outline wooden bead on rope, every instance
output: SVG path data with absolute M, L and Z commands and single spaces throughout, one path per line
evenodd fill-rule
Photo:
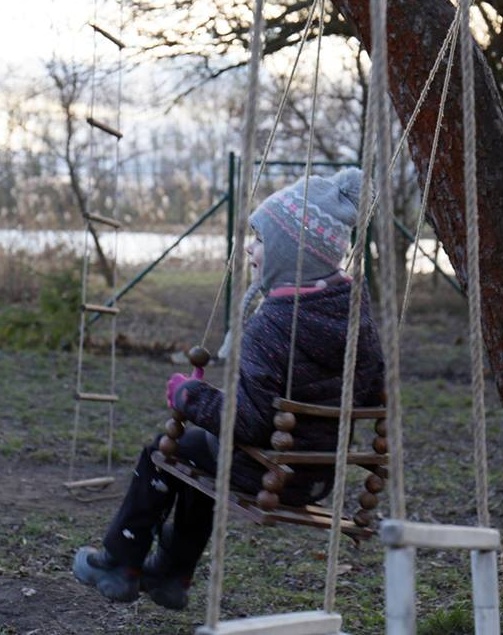
M 364 510 L 371 510 L 376 508 L 379 501 L 376 495 L 367 491 L 361 493 L 359 497 L 359 502 L 361 506 Z
M 280 411 L 275 414 L 273 421 L 275 428 L 280 431 L 285 432 L 291 432 L 296 424 L 296 419 L 294 413 Z
M 185 429 L 183 421 L 178 420 L 173 417 L 166 422 L 165 427 L 167 436 L 172 439 L 177 439 L 181 437 L 184 433 Z
M 365 481 L 365 487 L 368 492 L 375 494 L 381 492 L 384 488 L 384 481 L 379 475 L 375 474 L 370 474 Z
M 169 457 L 176 453 L 177 447 L 178 447 L 178 443 L 176 439 L 171 438 L 167 435 L 163 435 L 159 442 L 159 448 L 162 453 L 167 457 Z
M 273 448 L 277 451 L 287 451 L 292 449 L 294 445 L 294 441 L 293 437 L 289 432 L 285 432 L 277 430 L 271 435 L 271 444 Z
M 358 527 L 368 527 L 371 523 L 371 515 L 367 510 L 361 509 L 353 516 L 353 520 Z
M 377 436 L 379 437 L 375 437 L 373 441 L 372 446 L 374 450 L 377 454 L 386 454 L 388 450 L 388 446 L 387 439 L 384 437 Z
M 387 431 L 386 420 L 384 419 L 378 419 L 375 424 L 375 431 L 378 435 L 382 437 L 386 437 L 387 435 Z
M 159 450 L 167 457 L 173 456 L 176 452 L 178 447 L 178 439 L 184 434 L 184 416 L 174 408 L 171 417 L 166 424 L 166 434 L 162 436 L 159 442 Z M 206 348 L 199 346 L 192 347 L 188 354 L 189 360 L 194 367 L 193 377 L 200 379 L 203 377 L 203 369 L 208 363 L 210 359 L 210 355 Z
M 188 358 L 191 364 L 197 369 L 201 369 L 205 367 L 208 363 L 211 357 L 209 352 L 206 348 L 199 346 L 194 346 L 189 350 L 188 354 Z
M 280 493 L 284 487 L 285 479 L 281 473 L 272 470 L 265 473 L 262 478 L 262 484 L 265 490 L 269 492 L 276 493 Z
M 271 511 L 277 508 L 279 504 L 279 497 L 277 493 L 272 492 L 265 490 L 261 490 L 257 495 L 256 500 L 259 508 L 265 511 Z

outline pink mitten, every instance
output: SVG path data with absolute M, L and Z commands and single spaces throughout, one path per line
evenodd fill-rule
M 166 394 L 167 402 L 169 407 L 172 408 L 174 407 L 174 397 L 176 392 L 180 385 L 184 383 L 190 379 L 188 376 L 181 373 L 174 373 L 168 381 L 167 383 Z

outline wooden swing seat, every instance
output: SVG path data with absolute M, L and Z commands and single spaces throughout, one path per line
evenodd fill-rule
M 372 487 L 366 482 L 366 490 L 359 497 L 361 508 L 350 518 L 339 519 L 341 532 L 357 541 L 368 539 L 375 535 L 377 529 L 372 526 L 374 518 L 370 512 L 377 504 L 376 494 L 382 490 L 388 475 L 387 468 L 388 460 L 385 423 L 386 413 L 385 407 L 355 408 L 351 415 L 353 422 L 366 420 L 375 422 L 376 436 L 369 452 L 347 452 L 347 464 L 361 467 L 368 475 L 372 475 Z M 299 507 L 295 507 L 279 504 L 272 506 L 264 504 L 259 495 L 255 496 L 231 488 L 228 501 L 229 508 L 244 517 L 260 525 L 275 525 L 279 523 L 289 523 L 328 529 L 332 526 L 332 509 L 321 504 L 313 504 Z M 239 444 L 239 448 L 264 466 L 274 475 L 286 476 L 292 473 L 295 465 L 334 465 L 336 461 L 336 452 L 303 451 L 263 449 Z M 167 455 L 159 450 L 152 453 L 152 460 L 158 469 L 165 471 L 214 499 L 216 498 L 216 479 L 206 472 L 179 458 L 175 454 Z M 279 412 L 314 415 L 331 418 L 336 422 L 340 416 L 340 408 L 309 404 L 278 398 L 273 404 Z M 376 488 L 376 482 L 381 481 L 382 485 Z

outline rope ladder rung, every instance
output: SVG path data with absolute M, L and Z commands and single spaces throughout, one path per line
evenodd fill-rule
M 94 487 L 105 487 L 115 482 L 115 478 L 111 476 L 107 476 L 103 477 L 99 477 L 84 479 L 76 481 L 68 481 L 63 483 L 64 486 L 69 489 L 87 488 Z
M 85 213 L 84 218 L 89 221 L 92 221 L 110 226 L 118 229 L 122 227 L 122 223 L 119 221 L 113 218 L 94 213 Z
M 105 314 L 116 315 L 120 312 L 119 308 L 115 306 L 110 306 L 86 303 L 81 306 L 81 310 L 89 312 Z
M 103 36 L 117 46 L 121 50 L 125 48 L 125 44 L 120 40 L 104 29 L 94 23 L 90 23 L 90 25 L 94 31 L 98 33 Z
M 88 393 L 81 392 L 76 392 L 75 398 L 80 401 L 85 401 L 104 402 L 111 403 L 118 402 L 119 398 L 117 394 Z
M 89 116 L 86 120 L 91 126 L 99 129 L 106 133 L 111 135 L 119 139 L 123 138 L 123 133 L 118 130 L 113 128 L 107 124 L 94 118 L 94 117 Z

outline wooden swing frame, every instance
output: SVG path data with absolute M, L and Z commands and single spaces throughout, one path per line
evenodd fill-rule
M 388 475 L 388 457 L 386 435 L 386 406 L 354 408 L 351 414 L 352 422 L 373 421 L 376 435 L 369 451 L 347 452 L 347 464 L 360 467 L 369 474 L 359 498 L 360 508 L 349 518 L 339 519 L 341 532 L 358 542 L 372 538 L 376 533 L 375 515 L 371 512 L 378 504 L 377 494 L 384 490 Z M 286 523 L 316 527 L 322 529 L 330 529 L 333 523 L 333 510 L 326 505 L 319 503 L 296 507 L 280 504 L 272 507 L 264 505 L 259 494 L 255 496 L 231 488 L 228 500 L 229 508 L 248 520 L 260 525 L 273 526 L 279 523 Z M 296 465 L 319 466 L 336 465 L 336 451 L 319 451 L 268 449 L 239 444 L 239 449 L 245 452 L 272 473 L 284 479 L 293 473 Z M 175 455 L 176 451 L 170 455 L 159 450 L 152 453 L 152 460 L 157 469 L 168 473 L 212 498 L 217 499 L 216 478 Z M 278 412 L 316 416 L 332 419 L 336 425 L 341 415 L 341 408 L 299 402 L 277 397 L 273 403 Z

